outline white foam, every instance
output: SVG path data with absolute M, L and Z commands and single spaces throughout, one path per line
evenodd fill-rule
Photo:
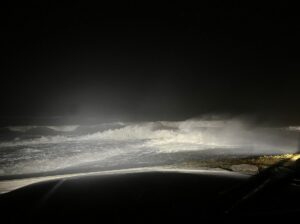
M 291 126 L 287 128 L 287 130 L 294 131 L 300 131 L 300 126 Z
M 99 151 L 100 152 L 91 152 L 89 151 L 72 155 L 51 157 L 51 155 L 46 155 L 33 159 L 28 156 L 27 155 L 28 159 L 18 162 L 11 166 L 3 167 L 0 172 L 0 174 L 4 175 L 9 174 L 22 174 L 39 172 L 43 172 L 66 168 L 69 167 L 78 165 L 86 163 L 94 162 L 96 161 L 100 163 L 101 161 L 106 160 L 116 155 L 122 154 L 123 150 L 116 148 L 114 150 L 110 150 L 104 153 Z M 55 151 L 55 148 L 52 149 Z M 24 160 L 24 155 L 23 158 Z
M 66 126 L 47 126 L 47 128 L 57 131 L 64 132 L 71 132 L 76 130 L 79 126 L 80 125 L 68 125 Z
M 200 150 L 206 147 L 217 148 L 219 147 L 226 148 L 242 146 L 250 146 L 257 147 L 262 146 L 266 148 L 271 148 L 275 149 L 280 147 L 291 148 L 295 147 L 290 139 L 286 140 L 279 136 L 270 134 L 266 130 L 254 129 L 250 129 L 241 122 L 236 120 L 208 121 L 197 120 L 189 120 L 180 122 L 164 122 L 166 121 L 136 123 L 128 124 L 123 127 L 114 129 L 110 129 L 103 131 L 85 135 L 77 136 L 67 136 L 63 135 L 51 136 L 43 136 L 39 138 L 24 140 L 18 140 L 0 143 L 0 147 L 26 146 L 42 144 L 57 144 L 69 142 L 76 143 L 81 143 L 93 141 L 99 141 L 108 140 L 116 142 L 121 141 L 134 141 L 138 140 L 143 141 L 143 146 L 149 147 L 153 147 L 164 150 L 168 147 L 167 151 L 178 150 L 181 146 L 181 150 L 190 149 Z M 79 126 L 69 126 L 65 130 L 73 130 Z M 279 137 L 285 141 L 278 141 Z
M 90 134 L 75 136 L 69 133 L 64 135 L 46 136 L 24 140 L 19 138 L 11 141 L 4 142 L 0 142 L 0 150 L 7 150 L 4 155 L 10 155 L 2 160 L 6 164 L 1 167 L 0 174 L 4 175 L 9 174 L 16 174 L 47 171 L 96 162 L 100 164 L 109 161 L 110 165 L 125 160 L 138 163 L 140 158 L 146 154 L 170 153 L 181 152 L 207 150 L 212 150 L 220 148 L 225 149 L 236 149 L 238 153 L 244 150 L 245 154 L 269 152 L 282 152 L 289 153 L 294 151 L 297 147 L 297 141 L 277 134 L 271 130 L 254 127 L 250 127 L 242 122 L 237 120 L 220 120 L 216 121 L 198 120 L 189 120 L 178 122 L 160 121 L 154 122 L 127 123 L 118 128 L 114 128 Z M 74 130 L 75 126 L 69 127 L 65 130 L 69 131 Z M 103 128 L 100 124 L 99 129 Z

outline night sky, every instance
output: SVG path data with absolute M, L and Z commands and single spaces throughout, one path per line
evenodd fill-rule
M 178 1 L 162 2 L 149 1 L 113 2 L 109 4 L 67 3 L 39 1 L 23 5 L 14 2 L 1 8 L 1 93 L 1 117 L 76 116 L 91 116 L 138 119 L 185 119 L 210 113 L 241 114 L 250 114 L 268 119 L 281 120 L 300 123 L 300 70 L 299 57 L 300 44 L 299 14 L 296 7 L 291 5 L 244 5 L 229 3 L 220 4 L 215 2 L 209 5 L 203 4 L 194 5 Z

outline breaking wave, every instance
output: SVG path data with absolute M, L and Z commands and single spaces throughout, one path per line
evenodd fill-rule
M 300 126 L 291 126 L 286 129 L 292 131 L 296 131 L 300 132 Z
M 4 141 L 0 142 L 0 169 L 2 175 L 41 172 L 92 163 L 97 166 L 102 166 L 126 164 L 153 163 L 163 158 L 163 154 L 168 155 L 168 159 L 175 159 L 176 153 L 183 153 L 188 156 L 190 152 L 200 152 L 204 150 L 215 150 L 222 149 L 226 155 L 226 150 L 233 150 L 237 153 L 253 154 L 258 153 L 284 153 L 297 151 L 297 142 L 295 136 L 285 134 L 285 130 L 268 128 L 257 127 L 239 120 L 232 119 L 230 120 L 190 120 L 175 122 L 163 121 L 131 123 L 111 123 L 81 126 L 77 125 L 63 126 L 44 126 L 55 131 L 60 131 L 58 135 L 30 135 L 29 139 L 17 138 L 10 141 Z M 12 130 L 26 133 L 38 126 L 15 126 Z M 177 160 L 185 157 L 181 154 L 181 157 L 176 157 Z
M 79 126 L 80 125 L 74 125 L 56 126 L 32 126 L 28 125 L 30 126 L 10 126 L 7 128 L 11 131 L 16 132 L 27 132 L 34 129 L 41 128 L 45 128 L 53 130 L 59 132 L 72 132 L 76 130 Z
M 278 147 L 278 135 L 274 135 L 270 130 L 256 128 L 256 129 L 249 128 L 242 123 L 234 120 L 224 121 L 201 121 L 187 120 L 189 121 L 177 122 L 168 122 L 164 121 L 137 123 L 128 124 L 119 128 L 115 128 L 88 134 L 71 136 L 67 135 L 43 136 L 36 138 L 24 140 L 16 139 L 14 141 L 2 142 L 0 143 L 0 147 L 27 146 L 41 144 L 56 144 L 68 142 L 80 142 L 108 140 L 115 141 L 138 140 L 145 140 L 147 145 L 182 144 L 191 144 L 220 147 L 224 147 L 250 145 L 256 145 L 260 144 L 269 145 L 274 149 L 276 142 L 276 147 Z M 80 126 L 53 126 L 56 130 L 73 131 Z M 279 139 L 284 143 L 279 145 L 281 147 L 288 142 L 284 141 L 284 137 Z M 293 145 L 285 145 L 290 147 Z M 25 127 L 23 130 L 27 130 Z

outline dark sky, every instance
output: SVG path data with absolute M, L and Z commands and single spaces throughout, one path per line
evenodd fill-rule
M 43 116 L 66 115 L 116 117 L 124 117 L 152 119 L 182 119 L 207 113 L 228 113 L 232 114 L 249 113 L 277 119 L 287 119 L 299 121 L 300 107 L 300 70 L 299 57 L 300 43 L 299 14 L 296 7 L 291 5 L 242 5 L 230 3 L 221 4 L 214 2 L 209 5 L 200 4 L 193 5 L 179 1 L 162 2 L 144 1 L 91 5 L 87 3 L 67 3 L 40 1 L 31 4 L 26 1 L 25 5 L 14 3 L 1 9 L 1 116 Z

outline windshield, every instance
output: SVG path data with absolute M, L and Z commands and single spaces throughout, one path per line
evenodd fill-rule
M 4 14 L 1 39 L 3 56 L 0 96 L 0 188 L 9 180 L 118 170 L 150 168 L 221 171 L 252 175 L 281 160 L 291 158 L 299 151 L 300 117 L 299 60 L 299 32 L 292 27 L 298 27 L 297 21 L 289 17 L 279 18 L 281 12 L 252 8 L 234 7 L 230 5 L 200 6 L 183 5 L 178 3 L 154 5 L 142 3 L 135 5 L 123 5 L 119 8 L 81 6 L 74 4 L 65 8 L 42 5 L 38 7 L 11 7 Z

